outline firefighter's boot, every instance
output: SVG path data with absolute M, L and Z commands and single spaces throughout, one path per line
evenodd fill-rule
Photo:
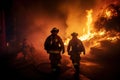
M 77 74 L 81 73 L 80 72 L 80 70 L 79 65 L 74 65 L 76 75 Z

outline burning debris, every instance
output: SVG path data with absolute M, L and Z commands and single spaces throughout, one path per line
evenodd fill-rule
M 111 62 L 112 60 L 115 61 L 112 58 L 112 56 L 116 57 L 116 59 L 120 59 L 116 56 L 118 56 L 119 51 L 118 47 L 120 46 L 119 42 L 120 40 L 120 23 L 119 25 L 120 17 L 120 5 L 114 4 L 109 4 L 107 7 L 103 8 L 102 13 L 103 14 L 99 13 L 98 12 L 98 17 L 93 23 L 93 13 L 95 13 L 94 9 L 88 10 L 87 9 L 86 19 L 87 17 L 86 21 L 86 25 L 83 29 L 83 32 L 82 35 L 79 35 L 79 39 L 81 39 L 82 40 L 84 44 L 86 49 L 86 53 L 89 55 L 86 55 L 92 58 L 92 59 L 95 58 L 93 59 L 103 61 L 105 60 L 108 61 L 110 60 Z M 67 38 L 66 42 L 65 40 L 65 45 L 67 45 L 67 43 L 70 39 L 71 38 Z M 77 31 L 78 30 L 82 31 L 78 27 Z M 84 29 L 86 30 L 84 33 Z M 70 28 L 69 25 L 68 27 Z M 100 59 L 105 59 L 103 60 Z M 95 57 L 92 57 L 93 56 Z
M 119 52 L 118 46 L 119 48 L 120 46 L 120 23 L 119 25 L 120 17 L 120 5 L 112 4 L 108 5 L 105 9 L 104 7 L 103 11 L 101 15 L 100 13 L 97 19 L 94 24 L 93 31 L 95 32 L 91 32 L 95 35 L 87 42 L 90 44 L 90 52 L 88 52 L 92 55 L 94 55 L 94 58 L 97 60 L 99 60 L 103 62 L 103 61 L 106 62 L 111 62 L 111 64 L 112 64 L 116 63 L 119 58 L 118 56 L 120 55 Z
M 99 15 L 98 18 L 95 23 L 95 27 L 97 30 L 104 29 L 107 31 L 114 30 L 118 32 L 120 32 L 120 23 L 119 25 L 120 19 L 120 5 L 112 4 L 108 5 L 103 11 L 102 14 Z

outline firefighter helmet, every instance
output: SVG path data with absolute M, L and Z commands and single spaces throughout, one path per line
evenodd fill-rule
M 74 32 L 70 35 L 73 36 L 78 36 L 78 33 Z
M 51 33 L 56 32 L 58 33 L 59 32 L 59 28 L 58 30 L 55 26 L 51 31 Z

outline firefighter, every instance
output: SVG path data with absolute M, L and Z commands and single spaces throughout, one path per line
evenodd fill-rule
M 24 60 L 26 60 L 27 55 L 30 51 L 30 44 L 29 46 L 28 42 L 26 38 L 24 38 L 22 44 L 22 48 L 21 49 L 24 56 Z
M 51 63 L 51 68 L 53 72 L 60 72 L 61 58 L 61 52 L 63 54 L 65 50 L 63 41 L 62 40 L 60 36 L 58 35 L 57 35 L 59 31 L 59 28 L 58 30 L 55 26 L 51 31 L 51 35 L 48 36 L 45 41 L 44 46 L 45 49 L 49 55 L 50 65 Z
M 79 33 L 74 32 L 71 34 L 72 38 L 69 42 L 67 49 L 68 55 L 70 55 L 70 58 L 74 67 L 75 71 L 75 73 L 78 73 L 79 75 L 80 71 L 80 59 L 81 59 L 80 55 L 82 51 L 85 56 L 85 49 L 83 44 L 81 40 L 77 38 L 78 34 Z

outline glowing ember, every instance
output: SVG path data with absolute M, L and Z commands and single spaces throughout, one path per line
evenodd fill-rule
M 114 16 L 118 16 L 118 14 L 116 10 L 114 9 L 113 5 L 109 5 L 111 6 L 107 6 L 109 7 L 105 9 L 104 13 L 104 17 L 108 19 L 110 19 Z
M 105 10 L 106 16 L 104 17 L 110 18 L 112 14 L 111 11 L 106 10 L 106 12 Z

